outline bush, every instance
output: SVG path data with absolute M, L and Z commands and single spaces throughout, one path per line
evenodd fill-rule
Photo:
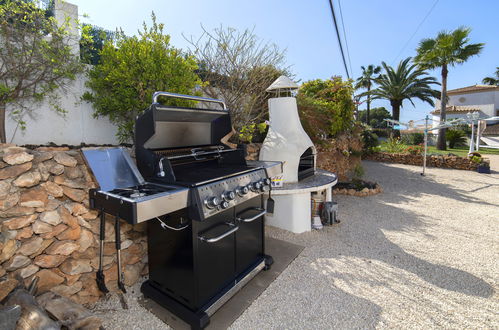
M 420 155 L 422 154 L 424 150 L 423 146 L 419 145 L 415 145 L 417 146 L 411 146 L 407 147 L 405 151 L 409 153 L 409 154 L 416 155 Z
M 404 146 L 399 138 L 390 138 L 387 140 L 382 142 L 381 145 L 381 149 L 386 152 L 391 153 L 400 153 L 405 151 L 405 144 Z
M 353 169 L 352 171 L 352 175 L 353 179 L 355 179 L 359 180 L 364 176 L 365 172 L 365 171 L 361 164 L 357 164 Z
M 138 36 L 128 37 L 121 31 L 117 32 L 114 39 L 105 41 L 100 56 L 100 62 L 89 71 L 89 79 L 85 85 L 91 90 L 85 93 L 82 98 L 92 103 L 95 109 L 94 117 L 107 116 L 118 128 L 117 135 L 121 143 L 130 141 L 133 137 L 135 118 L 145 110 L 151 103 L 151 97 L 155 91 L 166 91 L 183 94 L 200 94 L 194 90 L 203 84 L 195 72 L 199 68 L 194 58 L 171 46 L 170 41 L 170 36 L 164 33 L 164 24 L 157 23 L 153 12 L 152 17 L 152 26 L 148 27 L 145 23 Z M 166 98 L 160 98 L 158 102 L 173 106 L 193 106 L 194 102 L 185 100 Z
M 339 77 L 333 77 L 332 79 L 326 80 L 319 79 L 306 82 L 301 86 L 298 95 L 298 101 L 302 123 L 304 128 L 312 139 L 319 139 L 335 137 L 340 133 L 347 131 L 351 131 L 354 127 L 354 115 L 355 105 L 353 101 L 353 89 L 351 81 L 344 81 Z
M 380 128 L 374 128 L 373 127 L 372 132 L 378 136 L 378 138 L 389 138 L 391 135 L 393 131 L 391 128 L 384 128 L 386 129 Z
M 361 134 L 363 145 L 363 150 L 367 152 L 372 152 L 374 148 L 378 146 L 379 144 L 378 137 L 371 129 L 365 128 L 364 129 Z
M 446 139 L 450 149 L 454 148 L 455 146 L 464 145 L 466 144 L 466 135 L 464 131 L 456 129 L 448 129 L 446 132 Z
M 263 123 L 244 125 L 242 128 L 239 133 L 239 140 L 242 142 L 248 143 L 257 142 L 262 142 L 265 135 L 268 129 L 268 124 L 265 122 L 261 122 Z
M 409 145 L 419 145 L 423 143 L 424 143 L 424 133 L 421 133 L 417 132 L 415 133 L 411 133 L 402 135 L 401 139 L 402 143 Z

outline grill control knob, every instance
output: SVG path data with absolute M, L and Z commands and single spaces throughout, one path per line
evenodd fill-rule
M 260 190 L 260 189 L 262 185 L 260 182 L 254 182 L 253 184 L 252 182 L 251 189 L 252 191 L 256 191 Z
M 230 201 L 235 199 L 235 193 L 232 191 L 227 191 L 229 192 L 224 192 L 221 196 L 222 199 L 226 201 Z
M 270 187 L 268 183 L 267 185 L 263 179 L 262 181 L 262 185 L 261 183 L 260 191 L 265 192 L 270 191 Z M 267 178 L 266 180 L 268 180 Z
M 205 199 L 204 203 L 206 207 L 210 209 L 214 208 L 220 204 L 220 202 L 218 198 L 216 197 L 210 197 L 206 199 Z
M 246 195 L 249 191 L 248 187 L 246 186 L 242 186 L 244 187 L 240 187 L 236 189 L 236 193 L 240 196 L 242 197 L 242 196 Z
M 229 202 L 225 201 L 223 201 L 220 205 L 222 209 L 227 209 L 229 206 Z

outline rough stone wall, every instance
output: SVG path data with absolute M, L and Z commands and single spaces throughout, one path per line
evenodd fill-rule
M 356 165 L 361 164 L 361 158 L 359 155 L 355 155 L 349 152 L 352 148 L 356 150 L 361 150 L 361 146 L 360 141 L 352 146 L 352 141 L 345 138 L 334 140 L 329 145 L 317 146 L 317 167 L 337 174 L 340 181 L 348 181 L 350 178 L 352 170 Z M 262 144 L 258 143 L 247 144 L 247 160 L 258 160 L 260 148 Z
M 477 169 L 478 165 L 477 163 L 473 162 L 467 158 L 450 155 L 427 155 L 427 166 L 432 167 L 447 168 L 465 170 L 471 170 L 473 171 Z M 423 164 L 423 155 L 418 155 L 395 153 L 394 154 L 390 153 L 377 152 L 372 154 L 366 155 L 364 158 L 368 160 L 393 163 L 422 166 Z
M 29 284 L 34 276 L 39 276 L 38 294 L 51 291 L 70 298 L 82 304 L 94 303 L 99 299 L 100 295 L 95 282 L 95 273 L 98 267 L 98 242 L 99 224 L 98 213 L 94 210 L 89 210 L 88 197 L 88 190 L 96 186 L 84 162 L 80 151 L 61 148 L 41 148 L 30 150 L 12 145 L 5 144 L 0 146 L 0 277 L 21 278 Z M 147 272 L 147 248 L 144 224 L 133 226 L 122 221 L 121 228 L 123 267 L 126 285 L 132 285 Z M 114 219 L 107 218 L 104 254 L 105 275 L 108 288 L 116 290 L 117 272 L 115 246 Z

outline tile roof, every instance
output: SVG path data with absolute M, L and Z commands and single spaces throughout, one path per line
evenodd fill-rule
M 455 113 L 466 112 L 464 113 L 470 112 L 479 111 L 481 110 L 474 106 L 458 106 L 452 105 L 446 107 L 446 113 Z M 436 109 L 430 114 L 438 114 L 440 113 L 440 109 Z
M 449 95 L 462 94 L 487 91 L 492 91 L 496 90 L 499 91 L 499 86 L 491 85 L 471 85 L 473 86 L 469 86 L 450 90 L 447 91 L 448 96 Z

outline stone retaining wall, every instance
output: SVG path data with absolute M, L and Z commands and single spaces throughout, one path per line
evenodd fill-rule
M 344 181 L 348 180 L 352 170 L 356 165 L 361 163 L 361 157 L 352 155 L 347 156 L 343 155 L 339 148 L 338 148 L 333 145 L 328 147 L 317 147 L 318 152 L 317 159 L 317 167 L 334 173 L 338 175 L 339 179 Z M 246 146 L 247 155 L 246 160 L 258 160 L 259 154 L 262 144 L 260 143 L 251 143 Z
M 0 277 L 15 278 L 23 278 L 28 284 L 35 275 L 39 277 L 38 294 L 51 291 L 70 298 L 81 304 L 93 303 L 98 300 L 100 295 L 95 282 L 95 273 L 98 267 L 98 246 L 99 221 L 97 212 L 88 208 L 88 190 L 96 186 L 78 150 L 68 150 L 64 148 L 41 148 L 30 150 L 12 145 L 0 145 Z M 141 275 L 147 274 L 147 248 L 144 224 L 133 226 L 122 221 L 121 228 L 123 268 L 125 275 L 125 283 L 130 286 L 137 282 Z M 108 288 L 116 290 L 117 272 L 115 246 L 114 219 L 107 218 L 104 254 L 105 274 Z
M 434 167 L 476 171 L 478 163 L 473 162 L 467 158 L 453 155 L 427 155 L 427 167 Z M 383 162 L 396 163 L 421 166 L 423 165 L 423 155 L 417 155 L 397 153 L 390 153 L 378 152 L 363 156 L 363 159 Z

